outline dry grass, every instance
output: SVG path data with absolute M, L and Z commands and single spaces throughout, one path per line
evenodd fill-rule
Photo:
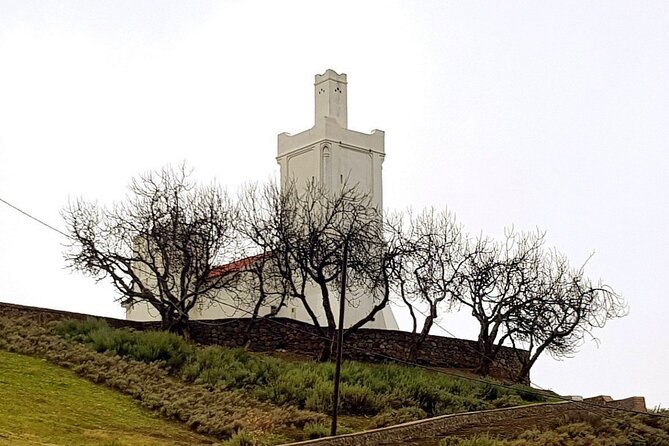
M 165 418 L 185 423 L 193 431 L 223 440 L 230 445 L 269 445 L 324 435 L 329 424 L 327 415 L 331 409 L 333 364 L 291 360 L 218 347 L 197 347 L 165 332 L 139 332 L 112 329 L 99 320 L 56 322 L 47 328 L 29 319 L 0 318 L 0 348 L 35 356 L 67 368 L 95 383 L 103 384 L 134 398 L 144 407 L 159 413 Z M 365 364 L 346 361 L 342 370 L 341 419 L 345 431 L 384 426 L 441 414 L 517 405 L 545 398 L 536 395 L 528 388 L 501 388 L 493 381 L 481 384 L 409 367 L 390 364 Z
M 443 446 L 669 446 L 669 419 L 648 415 L 628 415 L 620 414 L 613 417 L 593 414 L 589 416 L 581 416 L 566 420 L 563 424 L 548 430 L 529 430 L 509 439 L 499 439 L 485 435 L 463 438 L 452 436 L 442 439 L 438 445 Z

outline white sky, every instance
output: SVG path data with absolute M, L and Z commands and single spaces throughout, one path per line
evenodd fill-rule
M 305 130 L 313 124 L 313 76 L 329 67 L 349 75 L 349 127 L 357 131 L 385 130 L 384 199 L 387 208 L 449 207 L 470 232 L 500 235 L 505 227 L 548 230 L 548 241 L 579 264 L 595 251 L 587 270 L 594 279 L 601 277 L 627 298 L 632 313 L 599 331 L 601 346 L 589 342 L 575 358 L 559 362 L 545 358 L 533 369 L 533 382 L 566 394 L 627 396 L 646 395 L 649 405 L 669 405 L 669 338 L 666 327 L 669 302 L 664 286 L 669 268 L 669 142 L 669 3 L 662 1 L 461 2 L 247 1 L 52 1 L 0 0 L 0 197 L 62 229 L 59 210 L 71 198 L 80 196 L 105 202 L 123 198 L 128 180 L 137 173 L 186 159 L 203 181 L 214 178 L 234 191 L 242 182 L 276 177 L 276 134 Z M 62 237 L 0 203 L 0 300 L 122 318 L 123 313 L 110 287 L 63 269 Z M 474 328 L 464 316 L 443 318 L 440 323 L 459 336 L 473 336 Z

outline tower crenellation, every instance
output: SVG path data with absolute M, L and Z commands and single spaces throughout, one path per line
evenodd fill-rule
M 314 83 L 315 119 L 314 127 L 295 135 L 284 133 L 278 135 L 278 152 L 277 161 L 280 166 L 282 184 L 292 180 L 299 186 L 314 180 L 333 190 L 346 184 L 358 187 L 361 192 L 369 194 L 373 205 L 382 210 L 382 165 L 385 154 L 383 131 L 375 130 L 370 133 L 363 133 L 348 129 L 347 112 L 347 76 L 328 69 L 322 74 L 316 74 Z
M 345 73 L 339 74 L 329 68 L 324 74 L 315 76 L 315 125 L 317 126 L 323 123 L 325 117 L 329 117 L 335 120 L 341 128 L 347 129 L 347 77 Z

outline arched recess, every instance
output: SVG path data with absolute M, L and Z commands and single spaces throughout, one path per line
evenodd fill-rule
M 326 143 L 321 145 L 321 175 L 322 183 L 329 188 L 332 184 L 332 167 L 331 152 L 330 145 Z

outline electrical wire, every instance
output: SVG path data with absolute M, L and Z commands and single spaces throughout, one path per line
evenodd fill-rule
M 595 412 L 589 409 L 588 406 L 600 408 L 625 412 L 636 415 L 646 415 L 669 419 L 669 416 L 653 413 L 636 411 L 628 409 L 607 406 L 591 402 L 575 400 L 556 394 L 556 398 L 560 399 L 564 401 L 568 401 L 580 406 L 585 406 L 584 409 L 594 414 L 598 414 L 616 422 L 621 421 L 603 412 Z M 473 348 L 472 344 L 467 344 L 471 351 L 479 355 L 483 358 L 491 359 L 488 356 L 478 350 Z M 435 320 L 433 324 L 451 336 L 451 339 L 457 339 L 453 334 L 442 326 Z M 652 432 L 643 431 L 628 423 L 626 424 L 631 428 L 637 430 L 643 433 L 650 433 L 658 438 L 665 439 Z M 543 391 L 555 393 L 541 386 L 535 382 L 531 382 L 533 386 Z M 419 309 L 414 307 L 415 310 L 425 317 L 428 316 Z
M 383 354 L 375 353 L 375 356 L 397 363 L 401 363 L 406 365 L 420 368 L 452 377 L 507 389 L 510 390 L 517 390 L 515 387 L 501 383 L 496 383 L 476 378 L 469 377 L 448 372 L 442 369 L 427 366 L 413 362 Z M 669 416 L 656 413 L 646 413 L 618 407 L 612 407 L 591 402 L 573 400 L 556 394 L 554 398 L 567 402 L 575 403 L 582 406 L 593 414 L 602 415 L 613 420 L 618 421 L 604 413 L 588 410 L 588 407 L 637 415 L 642 414 L 654 417 L 665 418 L 669 419 Z M 68 238 L 71 236 L 23 210 L 0 197 L 1 202 L 27 217 L 56 232 Z M 313 332 L 301 329 L 282 323 L 278 320 L 273 318 L 265 318 L 268 320 L 290 329 L 299 331 L 309 335 L 330 342 L 330 339 Z M 203 325 L 218 326 L 227 325 L 233 321 L 217 322 L 217 323 L 198 320 L 190 321 Z M 251 311 L 223 302 L 218 302 L 219 304 L 227 306 L 237 311 L 240 311 L 252 315 Z M 450 335 L 452 339 L 457 339 L 451 332 L 443 327 L 437 321 L 433 321 L 434 325 Z M 490 359 L 483 353 L 468 344 L 471 351 L 485 358 Z M 547 390 L 533 381 L 533 385 L 543 392 L 550 392 Z M 366 352 L 364 349 L 353 346 L 349 346 L 350 349 Z M 528 392 L 540 396 L 546 396 L 542 393 L 530 390 Z M 427 316 L 419 309 L 413 308 L 422 315 Z
M 607 412 L 621 412 L 636 415 L 643 415 L 652 417 L 669 419 L 669 416 L 656 413 L 641 412 L 623 408 L 603 405 L 592 402 L 580 401 L 576 401 L 569 398 L 558 395 L 553 395 L 554 398 L 580 406 L 586 411 L 594 415 L 603 417 L 612 421 L 626 423 L 630 428 L 635 430 L 644 434 L 650 434 L 660 439 L 665 440 L 665 438 L 656 433 L 640 429 L 625 421 L 608 414 Z M 440 369 L 383 354 L 375 353 L 375 356 L 385 359 L 389 361 L 423 369 L 436 373 L 442 374 L 454 378 L 502 388 L 509 390 L 517 391 L 518 389 L 512 386 L 501 383 L 496 383 L 482 379 L 463 376 Z M 331 342 L 331 339 L 313 332 L 302 329 L 283 323 L 279 320 L 272 318 L 265 318 L 267 320 L 292 330 L 301 332 L 313 337 L 321 339 L 325 341 Z M 237 306 L 223 302 L 218 303 L 251 315 L 251 312 Z M 360 351 L 364 353 L 369 353 L 364 349 L 348 345 L 349 349 Z M 545 394 L 531 390 L 525 391 L 535 395 L 545 397 Z
M 518 391 L 517 387 L 497 382 L 492 382 L 483 379 L 459 375 L 436 367 L 432 367 L 403 359 L 390 356 L 385 354 L 375 353 L 375 356 L 394 362 L 416 367 L 442 374 L 459 379 L 495 386 L 509 390 Z M 661 417 L 669 419 L 667 415 L 640 412 L 628 409 L 612 407 L 595 403 L 580 401 L 575 401 L 570 398 L 555 394 L 553 397 L 566 402 L 571 402 L 601 409 L 613 410 L 637 415 L 641 414 Z M 301 332 L 322 340 L 330 342 L 331 339 L 313 332 L 286 324 L 279 320 L 274 318 L 263 318 L 271 322 L 292 330 Z M 251 312 L 240 307 L 224 302 L 218 302 L 220 304 L 244 313 L 251 314 Z M 535 395 L 545 397 L 546 389 L 539 389 L 542 391 L 534 391 L 531 389 L 526 391 Z M 356 350 L 365 353 L 370 353 L 362 348 L 349 345 L 349 349 Z
M 25 216 L 56 232 L 70 239 L 70 236 L 64 232 L 47 223 L 40 219 L 21 209 L 0 197 L 0 202 L 1 202 L 12 208 Z

